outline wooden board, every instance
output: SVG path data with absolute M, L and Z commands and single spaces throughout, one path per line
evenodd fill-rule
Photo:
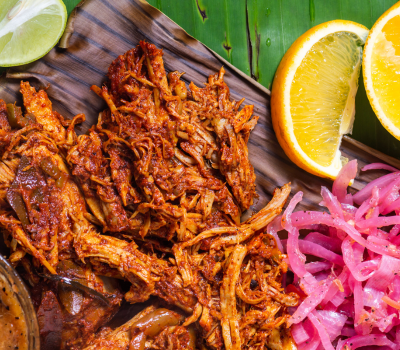
M 210 74 L 215 73 L 223 64 L 227 72 L 226 81 L 231 90 L 231 97 L 237 100 L 246 97 L 245 104 L 254 104 L 255 114 L 261 117 L 249 140 L 249 154 L 257 176 L 257 191 L 260 196 L 251 210 L 259 210 L 268 202 L 275 187 L 280 186 L 288 182 L 292 182 L 292 194 L 300 190 L 304 192 L 304 199 L 300 207 L 304 209 L 318 208 L 320 198 L 319 194 L 321 185 L 331 187 L 332 182 L 311 175 L 294 165 L 286 156 L 277 141 L 272 128 L 269 107 L 270 97 L 267 89 L 250 78 L 188 34 L 170 19 L 148 4 L 139 0 L 89 0 L 76 12 L 75 31 L 70 41 L 70 46 L 67 50 L 54 49 L 42 59 L 17 72 L 12 70 L 0 82 L 0 97 L 9 103 L 17 100 L 21 105 L 21 97 L 18 91 L 20 79 L 28 79 L 37 87 L 48 87 L 47 91 L 57 111 L 69 118 L 79 113 L 85 113 L 87 119 L 80 132 L 86 132 L 91 125 L 97 121 L 97 115 L 104 107 L 102 100 L 89 90 L 91 84 L 102 85 L 109 65 L 113 59 L 138 44 L 139 40 L 148 40 L 163 49 L 165 66 L 168 71 L 175 70 L 187 73 L 183 76 L 187 84 L 191 81 L 201 86 Z M 358 158 L 360 167 L 370 162 L 385 161 L 400 168 L 400 162 L 368 148 L 349 138 L 342 143 L 342 154 L 350 159 Z M 358 177 L 353 186 L 354 189 L 359 189 L 372 178 L 383 173 L 376 171 Z

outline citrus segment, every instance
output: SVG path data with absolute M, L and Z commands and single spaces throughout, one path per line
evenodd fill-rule
M 357 84 L 351 84 L 352 80 L 357 82 L 359 74 L 362 41 L 353 33 L 337 32 L 326 36 L 319 41 L 308 51 L 296 73 L 290 90 L 291 113 L 295 136 L 301 148 L 312 160 L 323 166 L 329 166 L 333 160 L 339 144 L 341 134 L 349 130 L 340 130 L 343 123 L 348 126 L 352 123 L 354 106 L 346 108 L 350 93 L 351 87 L 357 89 Z M 335 69 L 331 67 L 334 61 Z
M 64 30 L 66 24 L 67 14 L 64 3 L 60 0 L 6 0 L 2 6 L 0 12 L 0 66 L 11 66 L 23 64 L 31 62 L 45 55 L 59 40 Z
M 374 25 L 367 40 L 364 56 L 364 64 L 363 71 L 367 95 L 374 110 L 378 118 L 386 129 L 396 137 L 400 139 L 400 6 L 397 4 L 384 13 Z
M 351 131 L 355 112 L 355 96 L 358 86 L 358 79 L 361 65 L 362 47 L 368 34 L 368 29 L 354 22 L 337 20 L 325 23 L 314 27 L 297 39 L 285 55 L 280 64 L 276 73 L 271 94 L 271 105 L 273 125 L 279 141 L 284 150 L 291 160 L 304 169 L 319 176 L 335 178 L 346 160 L 342 159 L 339 149 L 342 135 Z

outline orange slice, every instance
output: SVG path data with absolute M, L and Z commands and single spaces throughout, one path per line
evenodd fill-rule
M 369 34 L 366 43 L 363 56 L 363 70 L 364 82 L 368 98 L 378 118 L 384 127 L 394 136 L 400 140 L 400 3 L 397 3 L 382 15 L 374 25 Z
M 355 113 L 355 97 L 357 89 L 362 55 L 362 47 L 368 34 L 368 28 L 353 22 L 341 20 L 335 20 L 318 25 L 310 29 L 295 41 L 284 56 L 276 72 L 271 93 L 271 109 L 273 126 L 280 144 L 290 159 L 300 167 L 318 176 L 334 179 L 347 159 L 342 158 L 339 148 L 343 134 L 351 132 Z

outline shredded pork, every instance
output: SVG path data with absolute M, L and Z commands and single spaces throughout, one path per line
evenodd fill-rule
M 36 91 L 28 82 L 20 82 L 26 114 L 22 114 L 17 106 L 8 107 L 0 100 L 0 207 L 0 224 L 11 252 L 10 261 L 24 268 L 25 276 L 33 287 L 47 283 L 42 274 L 66 274 L 58 267 L 68 261 L 92 276 L 104 276 L 129 282 L 129 291 L 117 287 L 112 308 L 105 308 L 101 318 L 90 322 L 79 311 L 80 323 L 90 323 L 93 335 L 115 312 L 115 306 L 121 303 L 119 295 L 123 290 L 125 300 L 131 303 L 143 302 L 154 296 L 164 300 L 164 304 L 182 309 L 182 317 L 172 311 L 149 309 L 140 315 L 157 318 L 165 312 L 170 320 L 153 335 L 146 326 L 137 326 L 139 317 L 114 331 L 103 329 L 94 340 L 87 336 L 88 349 L 187 349 L 200 348 L 235 350 L 244 349 L 292 349 L 293 343 L 285 328 L 288 307 L 298 305 L 298 296 L 293 293 L 285 294 L 280 282 L 288 267 L 273 238 L 264 233 L 266 227 L 281 211 L 290 193 L 289 184 L 275 190 L 272 200 L 266 207 L 245 222 L 240 221 L 242 213 L 250 208 L 256 195 L 255 174 L 248 156 L 247 141 L 258 119 L 253 113 L 253 106 L 242 106 L 243 101 L 231 101 L 228 87 L 224 81 L 224 69 L 209 77 L 203 88 L 192 83 L 187 87 L 180 72 L 165 72 L 161 49 L 142 41 L 137 47 L 118 57 L 110 66 L 107 81 L 102 87 L 92 86 L 92 90 L 105 101 L 108 108 L 99 114 L 98 123 L 90 129 L 88 134 L 76 136 L 75 125 L 85 120 L 82 114 L 70 121 L 55 112 L 45 90 Z M 50 283 L 46 290 L 55 307 L 61 307 L 54 300 L 61 297 Z M 62 348 L 82 349 L 82 342 L 72 343 L 63 338 Z M 104 294 L 103 283 L 91 283 L 92 288 Z M 192 338 L 197 333 L 196 345 Z

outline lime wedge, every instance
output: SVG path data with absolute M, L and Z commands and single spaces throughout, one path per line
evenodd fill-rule
M 1 0 L 0 13 L 0 66 L 14 66 L 29 63 L 42 57 L 54 47 L 62 35 L 66 25 L 67 17 L 67 13 L 66 8 L 62 0 Z

